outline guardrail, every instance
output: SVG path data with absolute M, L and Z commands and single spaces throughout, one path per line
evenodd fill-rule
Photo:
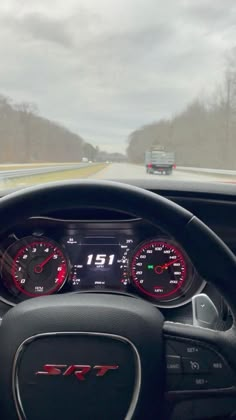
M 198 173 L 203 174 L 214 175 L 218 175 L 224 177 L 224 176 L 228 177 L 231 176 L 235 176 L 236 178 L 236 170 L 231 170 L 213 169 L 203 168 L 189 167 L 177 166 L 176 170 L 180 170 L 182 171 Z
M 93 166 L 98 164 L 96 163 L 79 163 L 81 164 L 61 165 L 46 166 L 40 167 L 23 169 L 7 170 L 0 170 L 0 181 L 4 181 L 4 180 L 17 178 L 35 175 L 45 174 L 49 173 L 66 171 L 79 169 Z

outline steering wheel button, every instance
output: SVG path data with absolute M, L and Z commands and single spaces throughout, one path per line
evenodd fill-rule
M 197 385 L 195 386 L 204 386 L 208 384 L 208 379 L 203 377 L 197 377 L 194 379 L 194 383 Z
M 175 350 L 176 354 L 177 354 L 183 357 L 192 357 L 198 355 L 202 352 L 202 348 L 193 342 L 185 342 L 172 340 L 168 340 L 168 344 Z
M 167 356 L 166 361 L 167 369 L 167 373 L 172 374 L 178 374 L 182 373 L 182 371 L 181 358 L 178 356 Z
M 195 374 L 206 373 L 204 372 L 209 372 L 209 367 L 207 363 L 203 360 L 201 360 L 197 358 L 184 358 L 182 359 L 183 365 L 183 369 L 185 373 Z
M 222 362 L 215 362 L 212 364 L 212 368 L 215 369 L 219 370 L 218 369 L 220 370 L 223 369 L 224 365 L 223 366 Z
M 209 375 L 202 375 L 198 374 L 196 375 L 188 375 L 184 376 L 182 381 L 181 384 L 181 389 L 188 390 L 198 390 L 211 388 L 209 381 L 210 379 Z
M 225 373 L 229 371 L 229 369 L 225 362 L 219 358 L 219 360 L 214 359 L 214 361 L 211 361 L 210 364 L 210 369 L 211 373 L 222 375 L 222 370 Z

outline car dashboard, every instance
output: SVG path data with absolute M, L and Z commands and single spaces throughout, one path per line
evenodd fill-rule
M 33 217 L 23 225 L 15 228 L 2 243 L 1 290 L 3 298 L 10 304 L 15 304 L 25 299 L 49 294 L 78 292 L 87 290 L 94 291 L 111 291 L 128 292 L 150 301 L 158 307 L 174 308 L 185 304 L 190 301 L 192 296 L 204 288 L 205 284 L 204 280 L 200 278 L 186 253 L 174 239 L 160 228 L 155 227 L 139 219 L 134 219 L 106 221 L 92 220 L 83 221 L 38 217 Z
M 230 315 L 221 297 L 212 285 L 201 277 L 184 249 L 178 244 L 165 227 L 158 224 L 158 218 L 155 226 L 139 218 L 134 218 L 127 214 L 99 209 L 75 209 L 44 215 L 34 216 L 4 234 L 0 239 L 1 260 L 0 281 L 0 312 L 1 316 L 12 306 L 24 300 L 51 294 L 82 293 L 86 291 L 96 293 L 127 293 L 150 302 L 161 310 L 167 320 L 186 323 L 192 323 L 192 297 L 200 293 L 206 293 L 216 305 L 221 317 L 221 329 L 226 328 L 230 321 Z M 173 185 L 166 185 L 166 189 L 153 188 L 154 184 L 147 188 L 176 202 L 191 211 L 209 225 L 235 252 L 236 248 L 236 230 L 235 203 L 232 188 L 228 188 L 229 193 L 225 195 L 225 190 L 211 191 L 210 187 L 206 192 L 185 188 L 173 191 Z

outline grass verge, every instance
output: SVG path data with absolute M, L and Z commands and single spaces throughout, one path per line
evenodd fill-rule
M 18 177 L 17 178 L 1 181 L 0 188 L 5 189 L 12 189 L 20 187 L 27 187 L 27 186 L 39 184 L 62 180 L 79 179 L 90 177 L 106 167 L 108 164 L 97 164 L 99 165 L 94 165 L 82 168 L 77 169 L 60 171 L 51 173 L 47 173 L 34 175 Z

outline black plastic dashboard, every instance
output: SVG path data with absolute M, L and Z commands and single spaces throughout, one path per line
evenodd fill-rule
M 140 219 L 132 219 L 128 215 L 110 211 L 80 209 L 40 216 L 36 215 L 21 225 L 17 226 L 0 240 L 1 255 L 0 310 L 1 315 L 12 305 L 29 298 L 43 294 L 80 292 L 86 290 L 118 291 L 135 294 L 161 308 L 167 320 L 191 322 L 191 297 L 202 290 L 210 296 L 221 312 L 223 307 L 221 298 L 213 287 L 198 276 L 197 267 L 193 266 L 186 253 L 162 227 L 157 228 Z M 234 185 L 216 184 L 199 184 L 164 182 L 159 183 L 153 182 L 136 181 L 131 183 L 160 194 L 188 209 L 201 219 L 210 227 L 236 252 L 236 189 Z

